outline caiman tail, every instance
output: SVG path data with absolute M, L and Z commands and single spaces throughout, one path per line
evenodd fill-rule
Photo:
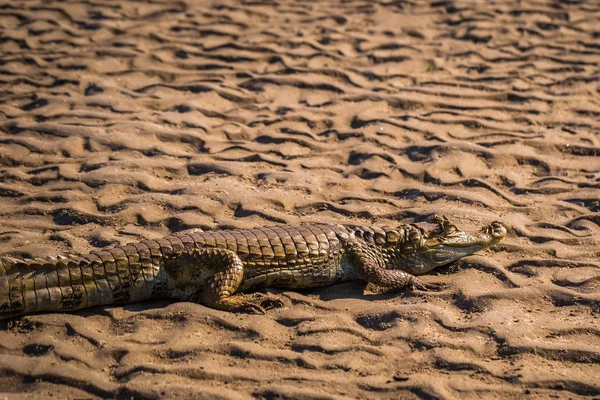
M 158 263 L 150 255 L 150 250 L 146 245 L 147 257 L 140 254 L 140 245 L 136 246 L 127 245 L 92 253 L 81 257 L 53 259 L 20 260 L 8 257 L 0 258 L 0 319 L 31 313 L 54 311 L 71 311 L 100 305 L 121 304 L 148 299 L 161 294 Z

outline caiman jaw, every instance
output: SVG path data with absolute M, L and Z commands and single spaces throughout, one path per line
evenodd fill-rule
M 423 243 L 418 255 L 427 270 L 450 263 L 500 242 L 507 234 L 506 228 L 499 222 L 494 222 L 488 226 L 483 228 L 481 232 L 472 234 L 461 231 L 448 221 L 446 217 L 436 217 L 439 226 L 438 230 L 424 237 Z

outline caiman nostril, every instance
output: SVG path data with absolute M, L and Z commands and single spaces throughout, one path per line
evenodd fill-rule
M 507 233 L 506 229 L 500 222 L 496 221 L 489 226 L 489 234 L 496 238 L 500 239 L 505 237 Z

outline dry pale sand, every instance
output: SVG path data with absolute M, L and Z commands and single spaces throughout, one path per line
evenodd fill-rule
M 68 2 L 4 0 L 0 5 L 0 253 L 22 256 L 74 253 L 193 228 L 207 229 L 310 222 L 372 223 L 425 222 L 432 213 L 443 213 L 468 230 L 498 219 L 510 228 L 504 244 L 424 277 L 427 281 L 446 284 L 447 290 L 427 294 L 371 295 L 357 282 L 282 296 L 287 306 L 262 316 L 228 314 L 190 303 L 149 302 L 122 307 L 103 307 L 70 314 L 36 315 L 3 324 L 0 330 L 0 391 L 9 398 L 220 398 L 317 399 L 348 398 L 580 398 L 600 396 L 600 193 L 600 7 L 596 1 L 246 1 L 124 1 Z

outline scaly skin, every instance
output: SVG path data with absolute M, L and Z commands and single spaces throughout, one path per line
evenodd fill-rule
M 498 243 L 506 234 L 506 229 L 496 221 L 475 235 L 460 231 L 444 217 L 436 217 L 439 229 L 428 233 L 413 225 L 401 225 L 395 228 L 355 227 L 336 225 L 309 225 L 296 227 L 282 226 L 244 230 L 214 231 L 176 235 L 95 251 L 82 257 L 53 259 L 19 260 L 7 257 L 0 259 L 0 319 L 29 313 L 76 310 L 99 305 L 122 304 L 153 298 L 168 298 L 182 301 L 195 301 L 216 309 L 264 313 L 264 307 L 240 293 L 267 287 L 294 289 L 320 287 L 349 280 L 362 279 L 372 286 L 385 290 L 409 287 L 428 289 L 416 276 Z

